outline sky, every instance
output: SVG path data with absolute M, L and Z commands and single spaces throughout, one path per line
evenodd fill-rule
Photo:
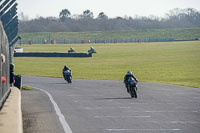
M 59 17 L 59 13 L 60 13 L 62 9 L 68 9 L 71 13 L 71 15 L 79 15 L 84 13 L 82 12 L 88 9 L 94 14 L 94 17 L 97 17 L 100 12 L 104 12 L 109 18 L 113 18 L 119 16 L 121 17 L 128 16 L 134 17 L 138 15 L 139 16 L 147 16 L 153 15 L 159 17 L 164 17 L 166 13 L 175 8 L 181 8 L 179 9 L 188 8 L 194 8 L 199 11 L 200 11 L 200 0 L 17 0 L 18 6 L 18 13 L 22 12 L 31 19 L 34 18 L 41 16 L 44 17 L 51 17 L 49 16 Z

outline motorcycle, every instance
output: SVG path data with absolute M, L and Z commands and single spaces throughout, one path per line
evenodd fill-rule
M 136 80 L 132 77 L 131 76 L 128 80 L 128 89 L 127 87 L 128 91 L 129 95 L 130 94 L 132 98 L 137 98 L 137 88 L 136 84 L 137 86 L 137 81 L 134 81 Z
M 67 70 L 63 72 L 63 76 L 65 80 L 69 83 L 72 83 L 72 78 L 71 71 L 69 70 Z

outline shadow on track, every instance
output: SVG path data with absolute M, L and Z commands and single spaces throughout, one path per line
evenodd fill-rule
M 55 83 L 52 82 L 50 83 L 44 83 L 47 84 L 69 84 L 67 82 L 63 82 L 57 83 L 53 82 Z
M 133 99 L 130 97 L 117 97 L 115 98 L 95 98 L 95 100 L 106 100 L 119 99 Z

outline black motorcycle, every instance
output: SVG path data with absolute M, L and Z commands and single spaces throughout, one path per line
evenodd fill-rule
M 63 72 L 63 76 L 65 80 L 69 83 L 72 83 L 72 78 L 71 71 L 69 70 L 67 70 Z
M 137 83 L 133 77 L 130 77 L 128 80 L 128 89 L 127 87 L 128 91 L 129 95 L 130 94 L 132 98 L 137 98 L 137 85 L 136 87 Z

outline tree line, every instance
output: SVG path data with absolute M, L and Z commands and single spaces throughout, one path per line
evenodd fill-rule
M 59 13 L 59 17 L 40 17 L 33 19 L 28 20 L 28 17 L 23 14 L 24 13 L 19 14 L 20 19 L 19 28 L 19 32 L 73 32 L 96 31 L 100 31 L 123 30 L 127 30 L 150 29 L 160 29 L 183 28 L 191 28 L 200 27 L 200 12 L 193 8 L 189 8 L 183 9 L 176 8 L 171 10 L 167 13 L 166 12 L 166 17 L 161 18 L 154 16 L 145 17 L 145 16 L 128 17 L 128 16 L 123 17 L 109 18 L 104 12 L 100 12 L 96 18 L 94 18 L 93 12 L 89 10 L 85 10 L 82 14 L 78 15 L 72 15 L 70 11 L 68 9 L 64 9 Z

